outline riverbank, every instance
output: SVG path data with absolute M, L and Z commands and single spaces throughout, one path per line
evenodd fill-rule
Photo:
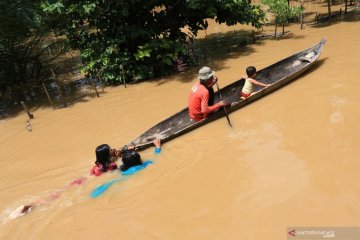
M 229 129 L 225 119 L 221 119 L 165 144 L 162 153 L 153 165 L 127 181 L 113 186 L 99 199 L 90 199 L 89 194 L 96 186 L 120 176 L 115 172 L 96 178 L 90 178 L 86 185 L 68 191 L 55 201 L 35 210 L 28 215 L 1 225 L 0 239 L 101 239 L 220 239 L 279 239 L 284 237 L 288 226 L 357 226 L 360 220 L 359 163 L 358 159 L 360 155 L 357 125 L 360 120 L 358 86 L 358 70 L 356 66 L 360 52 L 360 34 L 359 21 L 350 21 L 314 28 L 310 26 L 301 31 L 298 25 L 289 26 L 291 37 L 275 40 L 268 40 L 247 47 L 209 64 L 216 72 L 220 80 L 219 85 L 225 86 L 244 74 L 245 66 L 254 65 L 260 69 L 318 42 L 322 38 L 328 39 L 318 65 L 289 85 L 259 101 L 229 115 L 235 128 Z M 197 81 L 195 71 L 171 77 L 129 86 L 126 90 L 122 87 L 106 88 L 107 93 L 98 98 L 83 101 L 69 107 L 54 111 L 47 108 L 37 109 L 32 123 L 33 131 L 29 132 L 25 129 L 26 114 L 21 113 L 11 119 L 0 121 L 0 156 L 2 181 L 0 185 L 1 201 L 1 224 L 6 218 L 6 214 L 20 205 L 42 196 L 80 176 L 88 176 L 94 161 L 94 149 L 98 144 L 107 143 L 119 147 L 156 123 L 186 106 L 188 93 L 192 84 Z M 153 154 L 151 149 L 142 153 L 144 159 L 150 158 Z

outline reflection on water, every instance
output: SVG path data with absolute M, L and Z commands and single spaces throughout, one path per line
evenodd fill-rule
M 282 239 L 288 226 L 357 226 L 360 218 L 359 168 L 359 129 L 360 111 L 358 90 L 358 70 L 356 64 L 360 55 L 360 30 L 358 22 L 344 22 L 321 28 L 310 28 L 300 31 L 298 25 L 288 28 L 297 38 L 264 41 L 257 45 L 251 45 L 251 54 L 219 60 L 215 65 L 221 85 L 225 86 L 241 76 L 248 65 L 255 65 L 259 70 L 285 57 L 315 44 L 324 36 L 327 40 L 321 60 L 327 59 L 322 64 L 282 89 L 230 115 L 234 128 L 229 128 L 225 119 L 221 119 L 165 144 L 162 152 L 153 165 L 126 181 L 114 185 L 102 196 L 96 199 L 90 199 L 89 194 L 95 187 L 120 175 L 116 171 L 97 178 L 90 178 L 85 185 L 65 192 L 57 199 L 44 205 L 25 216 L 0 226 L 0 239 L 50 239 L 120 239 L 240 239 Z M 110 88 L 98 99 L 76 104 L 61 110 L 39 109 L 34 112 L 35 117 L 31 122 L 33 132 L 26 131 L 26 114 L 0 122 L 1 200 L 1 224 L 5 221 L 7 215 L 18 206 L 45 195 L 77 177 L 88 176 L 94 161 L 94 150 L 97 145 L 104 143 L 121 146 L 161 120 L 186 106 L 189 88 L 196 79 L 195 75 L 188 74 L 185 82 L 182 76 L 157 81 L 122 87 Z M 144 160 L 151 158 L 153 148 L 141 153 Z
M 330 122 L 334 124 L 343 121 L 343 115 L 341 114 L 340 107 L 346 103 L 346 99 L 344 98 L 340 98 L 336 96 L 332 96 L 331 95 L 330 100 L 332 104 L 335 108 L 335 112 L 332 113 L 330 117 Z

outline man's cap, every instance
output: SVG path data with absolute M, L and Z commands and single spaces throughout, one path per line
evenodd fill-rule
M 212 76 L 216 73 L 209 68 L 210 67 L 204 66 L 206 67 L 202 67 L 199 71 L 199 73 L 198 77 L 200 81 L 205 81 L 212 77 Z

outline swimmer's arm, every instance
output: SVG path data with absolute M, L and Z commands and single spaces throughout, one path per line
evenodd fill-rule
M 161 152 L 161 140 L 158 138 L 154 140 L 153 143 L 155 146 L 155 153 L 158 154 Z
M 126 145 L 120 149 L 118 149 L 116 155 L 117 157 L 121 157 L 123 152 L 127 150 L 136 150 L 136 145 Z M 155 154 L 159 154 L 161 151 L 161 140 L 158 138 L 156 138 L 152 143 L 154 144 L 155 148 Z

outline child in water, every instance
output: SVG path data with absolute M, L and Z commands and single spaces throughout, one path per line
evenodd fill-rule
M 246 72 L 248 77 L 245 78 L 246 80 L 241 92 L 241 99 L 245 99 L 256 93 L 255 91 L 254 93 L 255 85 L 259 86 L 266 87 L 270 86 L 270 84 L 265 84 L 255 80 L 256 74 L 256 68 L 252 66 L 248 66 L 250 67 L 247 67 Z
M 123 165 L 121 166 L 121 170 L 124 171 L 133 166 L 141 165 L 142 163 L 140 155 L 135 151 L 135 145 L 127 146 L 123 147 L 121 150 L 113 149 L 107 144 L 102 144 L 97 147 L 95 151 L 96 157 L 95 166 L 91 170 L 91 175 L 99 176 L 105 172 L 114 170 L 118 168 L 117 164 L 112 162 L 121 157 L 122 157 L 123 161 Z M 161 147 L 160 139 L 157 139 L 152 142 L 155 146 L 155 152 L 160 152 L 160 145 Z
M 91 171 L 91 174 L 98 176 L 105 172 L 109 170 L 113 170 L 117 169 L 116 163 L 112 162 L 111 159 L 122 157 L 123 166 L 122 164 L 120 168 L 123 175 L 130 175 L 146 167 L 146 166 L 152 162 L 150 161 L 143 162 L 140 156 L 140 154 L 135 151 L 135 147 L 134 145 L 122 148 L 121 150 L 111 149 L 109 145 L 103 144 L 97 147 L 95 151 L 96 153 L 96 160 L 95 165 Z M 86 177 L 81 177 L 74 180 L 68 184 L 57 190 L 45 197 L 36 200 L 26 205 L 22 205 L 17 208 L 9 215 L 9 219 L 14 219 L 24 215 L 30 212 L 35 208 L 55 199 L 59 198 L 62 192 L 73 186 L 82 185 L 86 181 Z M 160 153 L 161 149 L 161 144 L 160 139 L 157 139 L 152 142 L 155 146 L 155 153 Z
M 123 175 L 129 175 L 145 167 L 152 162 L 150 161 L 143 162 L 139 153 L 138 153 L 133 149 L 129 150 L 123 151 L 122 158 L 123 165 L 120 166 L 120 170 L 121 170 Z M 157 139 L 152 142 L 155 146 L 155 152 L 156 154 L 160 153 L 161 149 L 161 144 L 160 139 Z
M 26 205 L 22 205 L 20 206 L 16 209 L 9 215 L 9 219 L 14 219 L 24 215 L 30 212 L 36 207 L 40 206 L 52 200 L 54 200 L 60 197 L 61 193 L 63 192 L 72 186 L 80 185 L 84 183 L 87 179 L 85 177 L 81 177 L 74 180 L 68 184 L 59 189 L 54 192 L 43 198 L 40 198 Z
M 111 171 L 117 169 L 117 165 L 111 160 L 113 159 L 117 160 L 116 159 L 121 156 L 121 151 L 120 151 L 116 149 L 111 149 L 109 145 L 107 144 L 102 144 L 97 147 L 95 151 L 96 155 L 96 158 L 95 165 L 91 170 L 90 174 L 92 175 L 99 176 L 103 173 L 109 171 Z

